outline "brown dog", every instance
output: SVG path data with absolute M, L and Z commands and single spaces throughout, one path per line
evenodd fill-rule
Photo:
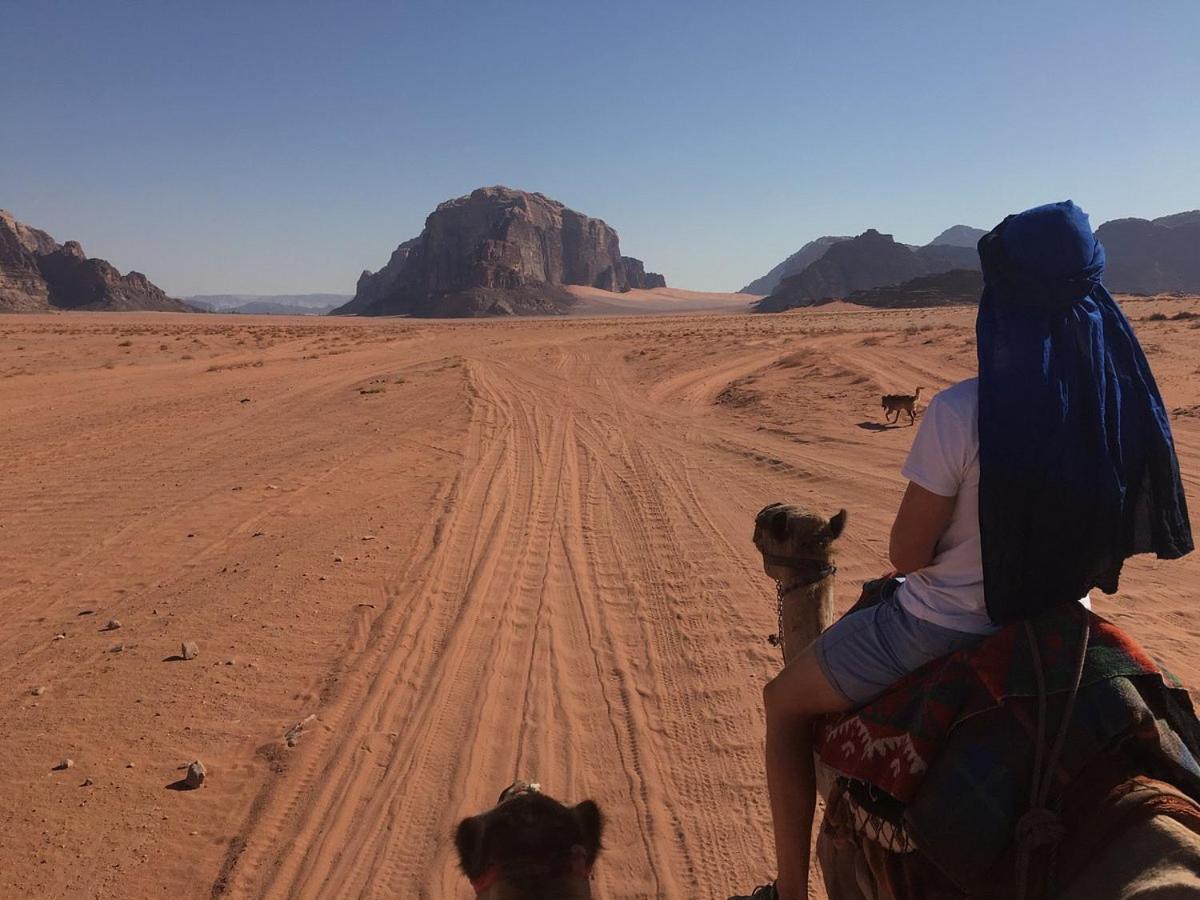
M 913 395 L 904 395 L 896 394 L 882 396 L 882 408 L 886 411 L 885 416 L 889 424 L 897 424 L 901 412 L 907 412 L 910 418 L 910 427 L 915 421 L 915 406 L 923 388 L 919 386 Z M 887 417 L 894 413 L 892 417 Z

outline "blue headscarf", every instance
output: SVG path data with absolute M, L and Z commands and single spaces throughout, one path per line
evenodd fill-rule
M 1008 218 L 978 242 L 985 283 L 977 321 L 979 367 L 980 521 L 986 605 L 991 619 L 999 625 L 1030 616 L 1056 604 L 1077 599 L 1094 587 L 1115 593 L 1122 564 L 1129 555 L 1152 551 L 1163 559 L 1178 558 L 1194 548 L 1169 422 L 1155 380 L 1129 323 L 1101 281 L 1106 256 L 1083 211 L 1068 201 L 1035 208 Z

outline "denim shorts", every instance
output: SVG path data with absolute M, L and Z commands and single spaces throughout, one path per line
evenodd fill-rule
M 828 681 L 853 706 L 862 705 L 878 696 L 904 676 L 932 660 L 980 642 L 985 635 L 956 631 L 914 617 L 901 607 L 893 592 L 876 604 L 848 613 L 823 632 L 813 644 L 817 659 Z

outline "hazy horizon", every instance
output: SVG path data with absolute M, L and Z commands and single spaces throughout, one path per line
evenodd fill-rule
M 987 228 L 1015 209 L 1070 196 L 1100 222 L 1127 216 L 1152 218 L 1200 206 L 1200 124 L 1193 86 L 1200 82 L 1200 6 L 1188 2 L 1014 4 L 987 9 L 940 1 L 914 8 L 803 8 L 791 3 L 614 5 L 600 18 L 568 5 L 541 3 L 480 9 L 468 4 L 353 4 L 335 9 L 302 9 L 279 3 L 196 9 L 100 2 L 9 7 L 0 48 L 9 65 L 0 93 L 6 112 L 0 206 L 59 240 L 78 239 L 89 254 L 144 273 L 171 295 L 352 293 L 360 271 L 382 267 L 397 244 L 416 235 L 436 203 L 496 183 L 546 194 L 617 228 L 624 253 L 638 257 L 675 287 L 735 291 L 817 236 L 877 230 L 920 245 L 955 223 Z

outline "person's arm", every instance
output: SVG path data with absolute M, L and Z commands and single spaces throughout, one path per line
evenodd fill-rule
M 901 473 L 909 482 L 890 533 L 889 559 L 900 574 L 912 573 L 929 565 L 936 553 L 937 543 L 949 525 L 955 508 L 957 495 L 970 460 L 970 423 L 965 421 L 953 403 L 947 403 L 946 396 L 939 394 L 930 401 Z
M 949 525 L 955 506 L 956 498 L 943 496 L 932 492 L 911 481 L 903 497 L 890 533 L 889 557 L 898 574 L 907 574 L 925 567 L 933 560 L 938 540 Z

